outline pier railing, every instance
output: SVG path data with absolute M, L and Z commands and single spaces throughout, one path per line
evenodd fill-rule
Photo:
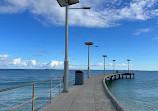
M 32 86 L 32 99 L 29 100 L 9 110 L 12 111 L 13 111 L 26 104 L 30 102 L 32 102 L 32 111 L 34 111 L 35 107 L 34 109 L 35 98 L 36 99 L 47 93 L 49 93 L 50 96 L 49 103 L 52 103 L 52 91 L 57 88 L 59 87 L 59 93 L 58 94 L 60 95 L 62 91 L 61 89 L 63 89 L 61 87 L 64 83 L 64 76 L 59 76 L 61 77 L 56 77 L 46 80 L 35 82 L 28 84 L 23 85 L 15 87 L 13 87 L 5 89 L 0 90 L 0 93 L 3 92 L 15 89 L 24 87 L 29 86 L 33 85 Z M 35 97 L 35 85 L 39 83 L 48 82 L 46 81 L 50 81 L 50 89 Z M 52 88 L 52 84 L 53 80 L 58 79 L 56 78 L 60 79 L 60 83 L 53 87 Z M 71 81 L 71 87 L 73 85 L 72 81 L 75 79 L 72 78 L 72 74 L 71 73 L 71 78 L 68 82 L 70 83 Z

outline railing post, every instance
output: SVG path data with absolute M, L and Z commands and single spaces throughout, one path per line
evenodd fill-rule
M 71 75 L 71 88 L 72 86 L 72 73 Z
M 33 83 L 33 88 L 32 101 L 32 111 L 34 111 L 34 102 L 35 90 L 35 83 Z
M 61 93 L 61 75 L 60 77 L 60 85 L 59 92 L 59 96 Z
M 64 82 L 64 75 L 63 77 L 63 84 Z
M 50 89 L 50 105 L 52 101 L 52 80 L 51 78 Z

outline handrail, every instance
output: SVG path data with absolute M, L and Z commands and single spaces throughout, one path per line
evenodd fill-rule
M 34 84 L 32 83 L 24 85 L 21 86 L 13 87 L 5 89 L 0 90 L 0 92 L 2 92 L 10 90 L 15 89 L 22 87 L 28 86 Z
M 14 108 L 10 109 L 10 111 L 12 111 L 28 103 L 32 101 L 33 99 L 26 101 L 25 103 L 21 104 Z
M 71 82 L 71 87 L 72 85 L 72 81 L 76 79 L 72 79 L 67 82 Z
M 9 110 L 12 111 L 28 103 L 32 101 L 32 111 L 34 111 L 34 100 L 49 92 L 50 92 L 50 99 L 49 103 L 51 103 L 52 99 L 52 90 L 53 90 L 58 87 L 59 87 L 59 93 L 58 93 L 60 96 L 61 92 L 61 85 L 65 84 L 62 82 L 62 76 L 58 77 L 56 77 L 46 80 L 35 82 L 20 86 L 14 87 L 9 88 L 0 90 L 0 92 L 2 92 L 10 90 L 19 88 L 27 86 L 33 85 L 32 99 L 29 100 L 24 103 L 21 104 Z M 45 81 L 50 81 L 50 89 L 39 95 L 35 97 L 35 84 L 42 83 L 43 82 L 47 82 Z M 52 82 L 54 79 L 58 79 L 56 78 L 60 78 L 60 83 L 55 86 L 52 88 Z M 67 82 L 71 82 L 71 87 L 72 85 L 72 80 L 75 80 L 73 79 L 72 78 L 72 74 L 71 76 L 71 80 Z
M 54 78 L 53 78 L 46 80 L 35 82 L 24 85 L 20 86 L 14 87 L 9 88 L 0 90 L 0 92 L 2 92 L 10 90 L 19 88 L 32 85 L 35 83 L 35 84 L 48 81 L 53 80 L 57 78 L 58 78 L 60 77 L 56 77 Z

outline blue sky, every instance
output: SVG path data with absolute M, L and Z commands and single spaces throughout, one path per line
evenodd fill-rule
M 91 2 L 88 0 L 81 0 L 79 4 L 70 7 L 92 6 L 92 10 L 69 10 L 69 59 L 70 69 L 87 69 L 87 46 L 84 45 L 84 42 L 88 41 L 92 41 L 95 45 L 99 46 L 98 48 L 94 47 L 90 47 L 90 61 L 91 69 L 103 69 L 103 59 L 102 55 L 105 54 L 109 56 L 106 60 L 107 69 L 112 69 L 112 60 L 116 58 L 116 65 L 117 69 L 127 69 L 127 59 L 131 59 L 131 69 L 140 70 L 158 70 L 158 18 L 157 20 L 158 12 L 158 7 L 155 6 L 158 5 L 157 0 L 125 0 L 127 1 L 119 0 L 113 0 L 109 2 L 108 0 L 95 0 Z M 64 8 L 60 8 L 56 1 L 52 0 L 29 0 L 29 4 L 27 0 L 1 0 L 0 5 L 0 68 L 50 68 L 63 69 L 65 38 L 64 16 L 65 10 Z

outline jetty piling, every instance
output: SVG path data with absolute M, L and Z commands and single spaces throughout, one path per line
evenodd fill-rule
M 112 82 L 112 77 L 114 76 L 111 76 L 110 79 Z
M 114 79 L 116 79 L 116 75 L 114 75 Z
M 133 74 L 133 79 L 135 74 L 136 73 L 118 73 L 116 74 L 111 74 L 106 78 L 110 78 L 108 80 L 112 81 L 113 79 L 117 79 L 118 76 L 118 79 L 121 79 L 121 75 L 123 79 L 125 74 L 126 78 L 128 78 L 128 75 L 131 80 Z
M 118 74 L 119 78 L 120 80 L 120 74 Z

